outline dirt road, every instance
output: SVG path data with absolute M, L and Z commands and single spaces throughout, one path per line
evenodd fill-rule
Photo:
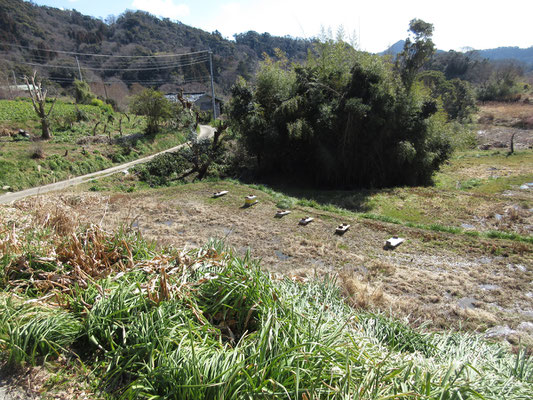
M 4 194 L 0 196 L 0 204 L 9 204 L 28 196 L 43 194 L 49 192 L 63 189 L 84 183 L 92 179 L 104 177 L 123 171 L 127 170 L 135 165 L 149 161 L 156 156 L 163 153 L 175 151 L 184 146 L 186 144 L 182 144 L 155 154 L 123 164 L 93 173 L 54 183 L 17 192 Z M 198 135 L 199 139 L 209 138 L 213 136 L 215 128 L 205 125 L 200 125 L 200 131 Z

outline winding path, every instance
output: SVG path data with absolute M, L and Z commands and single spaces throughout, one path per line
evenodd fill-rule
M 58 182 L 11 193 L 0 195 L 0 204 L 9 204 L 21 199 L 29 196 L 43 194 L 49 192 L 63 189 L 80 184 L 85 183 L 92 179 L 105 177 L 128 169 L 138 164 L 144 163 L 151 160 L 156 156 L 164 153 L 176 151 L 188 143 L 184 143 L 182 144 L 152 155 L 145 157 L 126 163 L 103 170 L 81 176 Z M 200 125 L 200 131 L 197 138 L 202 139 L 209 138 L 214 135 L 215 128 L 207 125 Z

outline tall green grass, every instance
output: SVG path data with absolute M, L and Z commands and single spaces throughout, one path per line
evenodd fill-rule
M 212 241 L 205 248 L 174 256 L 164 267 L 144 268 L 109 276 L 83 289 L 77 286 L 66 299 L 66 307 L 36 305 L 4 293 L 0 305 L 0 345 L 2 356 L 13 363 L 38 363 L 65 354 L 81 358 L 99 380 L 101 389 L 113 397 L 133 399 L 246 399 L 269 398 L 302 399 L 324 398 L 341 399 L 459 399 L 474 398 L 497 399 L 529 399 L 533 383 L 533 360 L 523 351 L 514 356 L 503 345 L 487 343 L 476 334 L 429 333 L 383 315 L 357 312 L 346 304 L 333 280 L 327 278 L 302 284 L 287 279 L 274 281 L 249 254 L 239 258 L 219 242 Z M 136 249 L 136 260 L 156 260 L 157 256 L 152 249 Z

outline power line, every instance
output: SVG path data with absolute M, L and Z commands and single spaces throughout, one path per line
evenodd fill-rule
M 111 58 L 152 58 L 177 57 L 191 55 L 195 54 L 208 53 L 208 50 L 204 50 L 200 51 L 185 53 L 179 53 L 164 55 L 137 56 L 115 55 L 106 54 L 84 53 L 60 50 L 42 49 L 33 47 L 25 46 L 2 42 L 0 42 L 0 45 L 2 45 L 33 50 L 41 52 L 45 52 L 76 55 L 81 56 L 108 57 Z
M 190 66 L 206 62 L 204 61 L 200 61 L 196 62 L 181 64 L 175 64 L 167 66 L 159 66 L 148 68 L 100 68 L 88 67 L 82 66 L 82 69 L 97 71 L 119 71 L 123 72 L 132 71 L 154 71 L 164 69 L 174 69 L 186 66 Z M 57 65 L 45 64 L 35 63 L 29 62 L 17 61 L 17 63 L 28 65 L 41 67 L 48 68 L 71 69 L 77 70 L 79 68 L 77 66 Z
M 202 79 L 205 83 L 211 76 L 202 76 L 194 78 L 174 79 L 176 80 L 168 79 L 155 79 L 149 80 L 127 79 L 121 79 L 116 81 L 92 80 L 85 80 L 85 82 L 90 83 L 104 84 L 108 85 L 124 83 L 156 84 L 161 83 L 161 84 L 168 83 L 174 83 L 178 84 L 194 82 L 202 82 Z M 61 83 L 71 82 L 75 79 L 73 78 L 50 77 L 45 79 L 54 82 Z
M 96 84 L 111 85 L 115 83 L 131 84 L 136 83 L 147 85 L 174 84 L 179 85 L 196 82 L 204 84 L 212 75 L 195 75 L 202 70 L 189 71 L 189 77 L 180 78 L 174 75 L 166 78 L 160 78 L 156 73 L 153 79 L 146 77 L 148 79 L 121 79 L 115 75 L 130 72 L 163 72 L 208 63 L 210 58 L 209 51 L 200 51 L 176 54 L 141 56 L 133 56 L 111 55 L 84 53 L 60 50 L 41 49 L 37 48 L 0 42 L 0 46 L 4 45 L 27 50 L 18 52 L 0 51 L 0 55 L 7 61 L 39 68 L 48 68 L 68 70 L 83 70 L 103 72 L 109 72 L 116 77 L 111 81 L 105 81 L 105 77 L 101 79 L 95 78 L 90 79 L 84 78 L 86 82 Z M 74 81 L 74 77 L 52 77 L 44 78 L 55 83 L 69 83 Z M 49 63 L 54 59 L 54 55 L 58 57 L 56 65 Z
M 96 70 L 104 71 L 102 70 L 114 71 L 127 70 L 131 71 L 136 70 L 146 70 L 167 69 L 184 67 L 208 62 L 208 56 L 204 56 L 195 58 L 182 60 L 159 62 L 146 62 L 132 65 L 135 68 L 130 68 L 131 64 L 114 64 L 109 67 L 102 67 L 102 63 L 92 63 L 80 60 L 81 65 L 83 69 Z M 64 68 L 68 69 L 73 68 L 78 68 L 75 64 L 75 58 L 72 58 L 72 65 L 48 64 L 51 60 L 41 56 L 35 56 L 25 57 L 26 61 L 18 60 L 11 53 L 1 52 L 0 53 L 8 58 L 8 60 L 16 63 L 53 68 Z

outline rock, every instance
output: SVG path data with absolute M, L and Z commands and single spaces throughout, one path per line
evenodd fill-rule
M 476 228 L 473 225 L 465 223 L 464 223 L 460 225 L 463 229 L 467 229 L 471 230 Z
M 11 190 L 11 187 L 7 185 L 5 186 L 4 187 L 3 185 L 2 190 L 8 191 Z
M 30 137 L 29 133 L 22 129 L 19 129 L 18 132 L 19 135 L 24 137 L 28 138 Z
M 533 333 L 533 323 L 531 322 L 522 322 L 517 326 L 517 330 L 526 332 Z
M 495 214 L 494 217 L 497 221 L 501 221 L 503 217 L 501 214 Z
M 275 250 L 275 254 L 279 260 L 284 261 L 288 260 L 290 257 L 290 256 L 285 254 L 282 252 L 278 250 Z
M 480 289 L 485 290 L 495 290 L 500 289 L 500 287 L 499 285 L 489 284 L 481 284 L 479 285 Z
M 464 309 L 474 309 L 475 307 L 475 305 L 476 299 L 468 297 L 464 297 L 458 300 L 458 306 Z
M 512 335 L 516 333 L 516 331 L 510 328 L 506 325 L 504 326 L 498 326 L 488 329 L 485 333 L 485 338 L 495 338 L 506 337 Z

